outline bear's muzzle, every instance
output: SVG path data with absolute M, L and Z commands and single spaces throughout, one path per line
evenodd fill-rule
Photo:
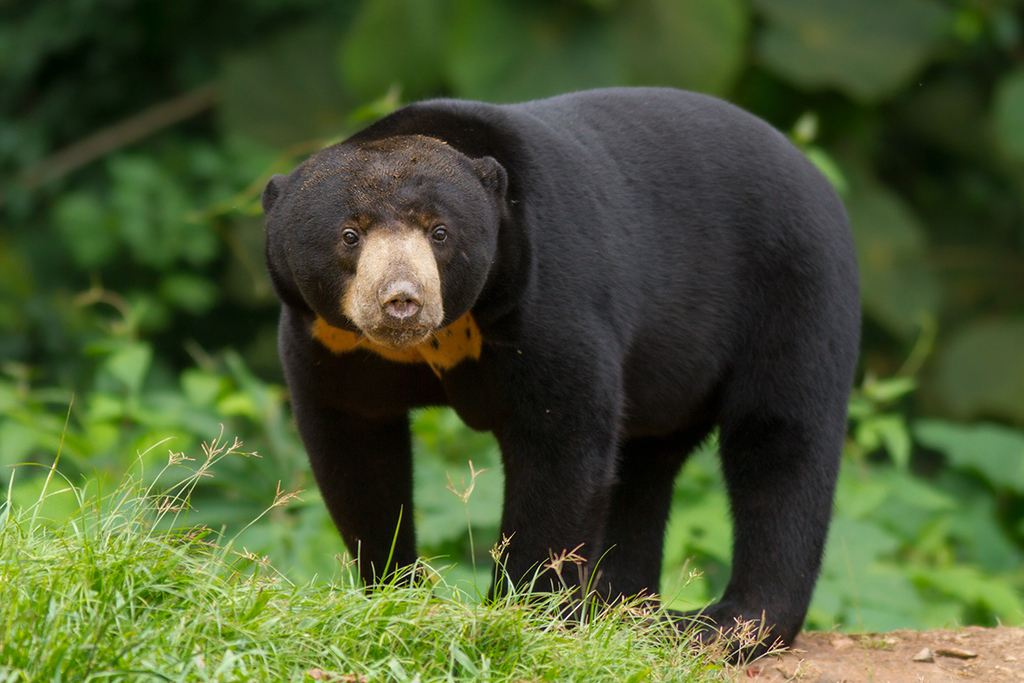
M 418 229 L 400 225 L 376 227 L 367 234 L 362 244 L 355 275 L 342 301 L 343 313 L 372 341 L 392 349 L 403 349 L 421 343 L 442 324 L 443 312 L 439 273 L 433 250 L 426 235 Z

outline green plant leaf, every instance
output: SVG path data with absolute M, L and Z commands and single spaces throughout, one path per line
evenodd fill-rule
M 725 563 L 731 560 L 731 527 L 728 500 L 724 490 L 716 488 L 706 492 L 698 501 L 692 501 L 684 506 L 673 506 L 665 534 L 666 540 L 665 564 L 672 566 L 682 566 L 689 555 L 701 553 Z
M 903 416 L 895 413 L 868 416 L 858 423 L 855 430 L 855 441 L 868 453 L 883 446 L 898 467 L 905 468 L 909 463 L 911 447 L 910 437 Z
M 27 456 L 36 448 L 38 441 L 36 431 L 29 426 L 13 420 L 6 420 L 0 423 L 0 466 L 5 467 L 25 462 Z
M 857 247 L 861 279 L 862 301 L 865 312 L 896 336 L 909 341 L 916 336 L 918 329 L 916 322 L 922 315 L 935 313 L 939 305 L 940 293 L 938 280 L 926 258 L 925 231 L 910 209 L 892 192 L 869 180 L 863 180 L 853 185 L 854 189 L 845 200 Z
M 720 95 L 727 94 L 744 64 L 749 18 L 745 4 L 737 0 L 637 0 L 620 4 L 611 15 L 618 46 L 624 55 L 629 83 L 635 85 L 670 86 Z
M 1006 156 L 1020 162 L 1024 162 L 1024 67 L 1020 67 L 1002 77 L 996 87 L 993 107 L 997 134 L 999 139 L 999 147 Z
M 216 303 L 218 292 L 217 288 L 209 279 L 193 273 L 177 272 L 168 275 L 161 280 L 159 288 L 160 295 L 163 300 L 175 307 L 196 315 L 201 315 L 206 312 Z
M 527 5 L 501 0 L 483 3 L 472 0 L 461 0 L 455 3 L 455 12 L 444 53 L 446 70 L 457 94 L 463 97 L 494 102 L 513 102 L 546 97 L 569 91 L 613 85 L 623 82 L 625 76 L 619 54 L 613 49 L 611 25 L 597 17 L 580 16 L 560 11 L 553 5 Z
M 217 398 L 228 388 L 229 382 L 222 376 L 194 368 L 187 368 L 182 372 L 180 380 L 183 392 L 189 401 L 193 404 L 200 407 L 207 407 L 212 406 Z
M 857 100 L 868 102 L 879 100 L 904 86 L 930 59 L 950 17 L 949 11 L 933 0 L 754 0 L 753 5 L 765 18 L 766 26 L 756 43 L 756 53 L 761 62 L 794 84 L 806 88 L 836 87 Z
M 916 439 L 924 445 L 947 454 L 952 466 L 979 474 L 995 488 L 1008 488 L 1024 495 L 1024 432 L 993 424 L 964 425 L 938 420 L 919 420 L 914 423 L 913 430 Z
M 804 154 L 826 178 L 840 196 L 845 196 L 849 191 L 849 183 L 837 162 L 821 147 L 814 145 L 805 145 L 800 148 Z
M 999 578 L 987 576 L 976 568 L 964 565 L 957 565 L 938 569 L 918 568 L 913 572 L 914 580 L 927 587 L 953 597 L 959 601 L 971 605 L 981 605 L 999 617 L 1001 623 L 1012 626 L 1019 625 L 1024 617 L 1024 602 L 1008 583 Z
M 75 262 L 84 269 L 92 269 L 106 264 L 115 253 L 118 243 L 109 212 L 94 194 L 86 191 L 78 191 L 69 193 L 59 198 L 54 209 L 54 220 Z
M 871 522 L 846 518 L 836 518 L 831 526 L 822 569 L 836 576 L 858 575 L 870 565 L 894 554 L 900 545 L 899 539 L 886 530 Z
M 977 321 L 961 329 L 949 339 L 940 355 L 936 374 L 937 386 L 946 405 L 958 418 L 997 417 L 1024 423 L 1024 319 Z
M 115 352 L 105 361 L 104 366 L 107 371 L 123 383 L 132 394 L 136 394 L 141 390 L 142 384 L 149 370 L 153 355 L 153 349 L 149 344 L 141 342 L 134 342 Z
M 989 94 L 984 83 L 969 72 L 954 70 L 943 70 L 936 74 L 929 74 L 929 78 L 922 83 L 904 91 L 893 104 L 900 126 L 905 126 L 908 132 L 965 158 L 983 160 L 981 163 L 989 163 L 993 138 L 989 117 Z
M 340 48 L 340 68 L 345 82 L 361 100 L 376 99 L 385 94 L 393 85 L 398 84 L 407 98 L 413 99 L 438 92 L 443 84 L 443 49 L 450 19 L 450 0 L 365 0 Z
M 950 533 L 958 545 L 958 559 L 976 566 L 989 573 L 1008 575 L 1019 570 L 1024 563 L 1024 551 L 1018 547 L 1012 534 L 1008 532 L 1002 521 L 1002 509 L 1005 505 L 1005 497 L 979 493 L 964 500 L 956 514 L 950 521 Z
M 892 377 L 890 378 L 866 380 L 863 385 L 863 392 L 866 398 L 876 402 L 887 403 L 903 396 L 917 389 L 917 380 L 913 377 Z

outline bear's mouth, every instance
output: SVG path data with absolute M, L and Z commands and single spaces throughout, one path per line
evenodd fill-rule
M 396 351 L 406 350 L 419 345 L 427 341 L 435 330 L 431 327 L 417 326 L 396 326 L 382 325 L 372 329 L 364 329 L 360 330 L 367 339 L 374 344 Z

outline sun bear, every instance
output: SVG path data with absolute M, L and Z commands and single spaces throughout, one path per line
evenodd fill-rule
M 501 535 L 509 540 L 500 577 L 546 590 L 558 582 L 542 565 L 553 555 L 574 550 L 583 558 L 579 580 L 605 599 L 657 593 L 674 478 L 690 452 L 716 429 L 734 526 L 732 574 L 721 601 L 702 610 L 702 634 L 728 633 L 740 619 L 762 625 L 770 641 L 792 642 L 807 612 L 827 535 L 859 339 L 858 275 L 853 243 L 842 203 L 824 177 L 785 137 L 755 116 L 713 97 L 669 89 L 619 88 L 583 92 L 509 106 L 445 99 L 410 104 L 270 180 L 263 194 L 268 269 L 282 304 L 279 346 L 298 428 L 324 500 L 367 585 L 416 561 L 409 410 L 423 406 L 450 405 L 471 428 L 492 431 L 500 445 L 505 484 Z

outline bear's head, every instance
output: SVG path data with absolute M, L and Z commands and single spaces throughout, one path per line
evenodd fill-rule
M 472 159 L 433 137 L 398 136 L 360 143 L 343 142 L 313 155 L 287 176 L 275 175 L 261 196 L 266 217 L 267 260 L 271 276 L 283 301 L 306 306 L 332 327 L 357 330 L 377 345 L 398 350 L 419 345 L 435 331 L 466 313 L 480 294 L 494 260 L 507 183 L 505 169 L 492 157 Z

